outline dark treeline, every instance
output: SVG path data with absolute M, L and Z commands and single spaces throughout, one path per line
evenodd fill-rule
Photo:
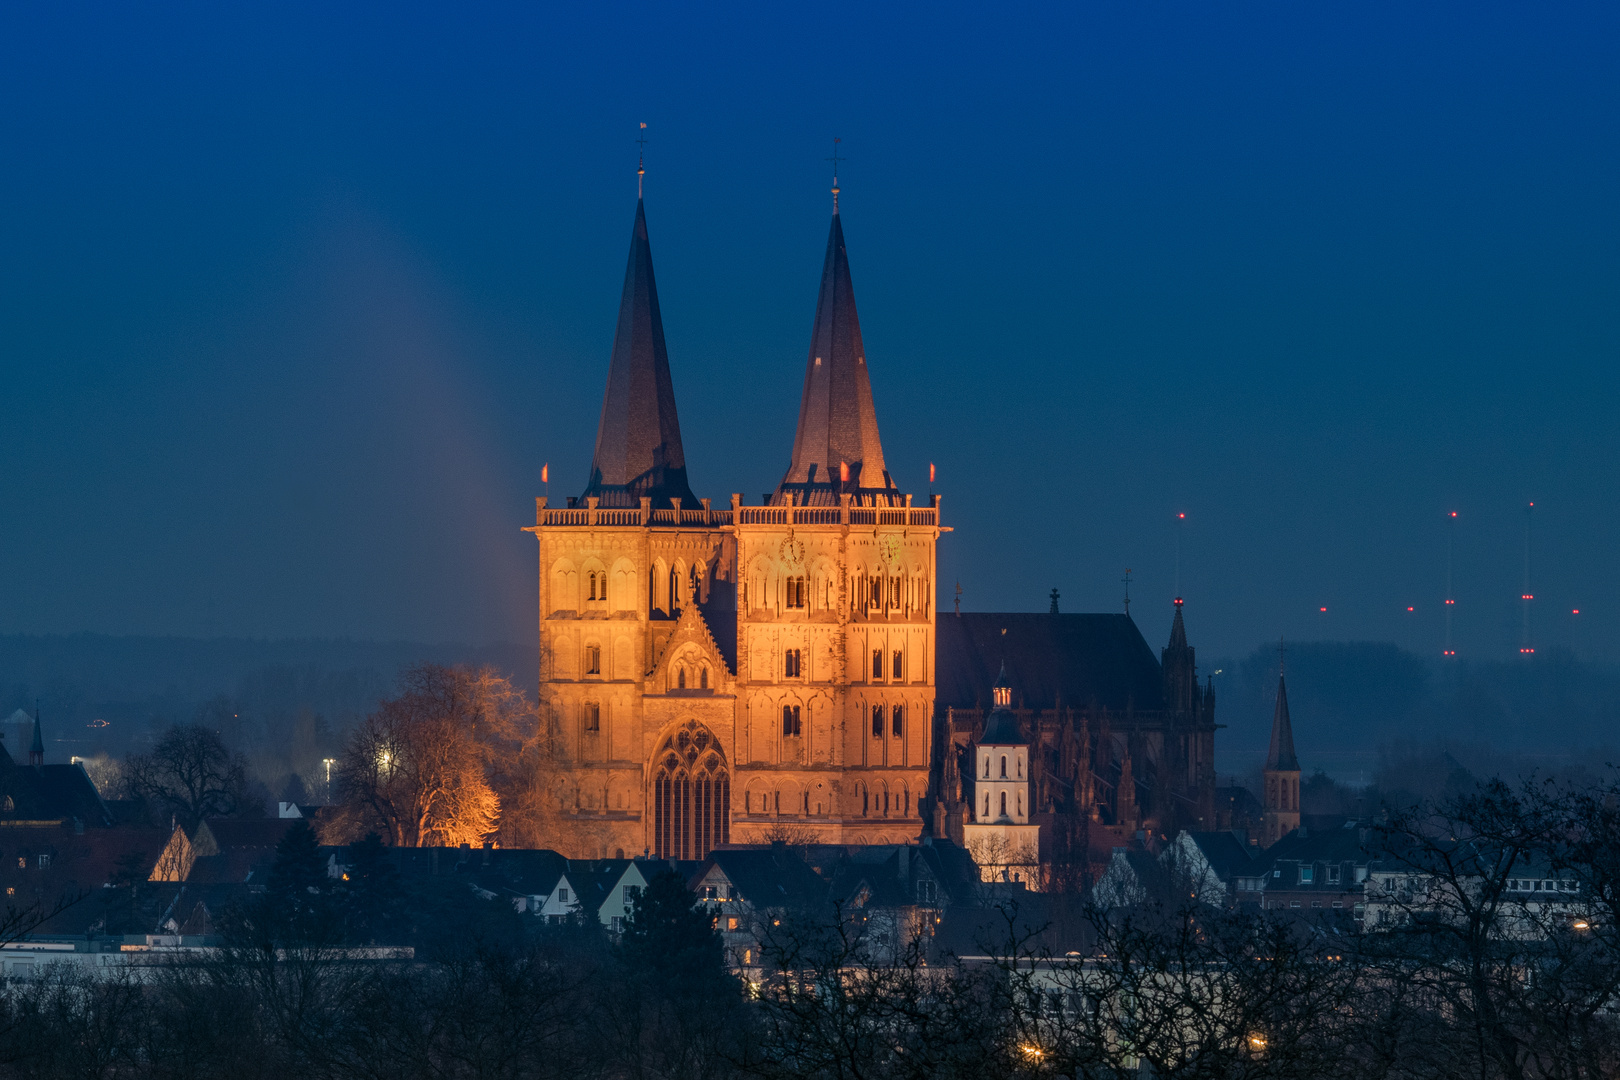
M 504 644 L 482 648 L 461 645 L 309 639 L 278 640 L 165 638 L 75 634 L 71 635 L 0 635 L 0 721 L 21 709 L 31 715 L 38 701 L 44 715 L 48 760 L 56 762 L 75 755 L 92 761 L 121 759 L 128 753 L 147 751 L 174 725 L 197 724 L 215 731 L 233 751 L 240 752 L 264 800 L 325 801 L 323 758 L 333 755 L 351 729 L 394 689 L 397 672 L 423 660 L 493 666 L 506 674 L 524 674 L 533 668 L 530 650 Z M 5 729 L 4 742 L 14 757 L 27 748 L 27 728 Z
M 205 958 L 90 977 L 59 969 L 41 979 L 8 983 L 0 1000 L 0 1069 L 12 1077 L 279 1077 L 858 1078 L 1131 1077 L 1541 1080 L 1620 1076 L 1620 782 L 1591 787 L 1493 782 L 1394 812 L 1366 833 L 1381 877 L 1369 883 L 1368 930 L 1235 904 L 1192 902 L 1186 883 L 1167 878 L 1152 902 L 1086 912 L 1085 947 L 1051 951 L 1010 901 L 982 910 L 975 942 L 953 957 L 934 936 L 932 918 L 888 925 L 858 908 L 756 910 L 757 966 L 729 974 L 711 916 L 673 872 L 654 877 L 616 941 L 591 920 L 548 925 L 469 895 L 465 914 L 421 937 L 423 902 L 395 877 L 375 837 L 349 848 L 347 879 L 329 877 L 312 831 L 300 825 L 283 839 L 264 891 L 228 912 L 225 947 Z M 404 938 L 419 942 L 410 959 L 351 951 Z M 1557 886 L 1526 892 L 1527 877 Z

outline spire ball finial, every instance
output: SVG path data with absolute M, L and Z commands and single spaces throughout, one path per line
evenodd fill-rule
M 643 197 L 643 183 L 646 170 L 644 164 L 644 150 L 647 140 L 646 136 L 647 122 L 639 122 L 640 133 L 637 142 L 640 148 L 638 152 L 638 200 Z
M 828 159 L 832 164 L 833 174 L 831 191 L 833 198 L 833 214 L 838 215 L 838 198 L 840 191 L 838 176 L 838 166 L 840 162 L 847 159 L 842 157 L 838 152 L 841 137 L 834 137 L 833 155 Z

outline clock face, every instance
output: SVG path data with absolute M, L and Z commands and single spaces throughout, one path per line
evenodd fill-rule
M 880 550 L 883 560 L 892 563 L 898 559 L 902 544 L 901 538 L 896 534 L 889 534 L 883 538 L 880 544 Z
M 795 567 L 802 562 L 805 554 L 805 548 L 804 543 L 793 538 L 782 541 L 781 550 L 781 556 L 784 562 Z

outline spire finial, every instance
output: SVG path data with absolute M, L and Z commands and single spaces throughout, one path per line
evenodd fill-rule
M 643 182 L 646 171 L 644 165 L 644 149 L 647 142 L 646 132 L 647 122 L 639 122 L 640 133 L 636 141 L 639 147 L 638 154 L 638 200 L 643 197 Z
M 1122 580 L 1125 588 L 1124 603 L 1125 614 L 1129 616 L 1129 609 L 1130 601 L 1129 588 L 1131 581 L 1131 569 L 1126 567 L 1125 576 Z
M 1286 648 L 1284 639 L 1280 634 L 1279 639 L 1279 673 L 1280 677 L 1285 676 L 1286 660 Z
M 842 138 L 834 137 L 833 155 L 828 159 L 833 165 L 833 173 L 831 193 L 833 197 L 833 214 L 838 215 L 838 198 L 840 191 L 838 176 L 838 166 L 840 162 L 847 159 L 838 154 L 838 149 Z

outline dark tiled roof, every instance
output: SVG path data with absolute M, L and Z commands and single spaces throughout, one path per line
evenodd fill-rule
M 88 826 L 103 827 L 113 825 L 113 817 L 82 767 L 76 764 L 52 764 L 40 766 L 18 765 L 0 745 L 0 806 L 7 797 L 13 801 L 11 811 L 0 811 L 0 819 L 33 820 L 76 818 Z
M 669 509 L 671 497 L 680 498 L 685 507 L 696 509 L 698 504 L 688 485 L 685 462 L 655 281 L 643 203 L 638 200 L 630 251 L 590 479 L 584 495 L 600 497 L 604 506 L 638 507 L 640 497 L 651 497 L 654 509 Z
M 961 614 L 941 613 L 937 620 L 937 707 L 989 708 L 991 688 L 1004 661 L 1013 688 L 1015 708 L 1047 709 L 1063 706 L 1082 708 L 1094 703 L 1113 711 L 1163 709 L 1163 684 L 1160 664 L 1129 616 L 1101 614 L 998 613 L 966 612 Z
M 710 864 L 717 866 L 745 900 L 758 909 L 775 907 L 810 908 L 829 902 L 828 882 L 805 862 L 784 846 L 773 845 L 766 847 L 732 848 L 715 849 L 688 881 L 694 886 L 706 872 L 705 867 Z
M 235 849 L 263 850 L 272 853 L 290 827 L 307 822 L 300 818 L 208 818 L 203 823 L 219 850 L 206 852 L 211 855 Z M 199 835 L 196 839 L 206 849 L 206 841 Z
M 146 880 L 169 839 L 168 829 L 122 827 L 77 831 L 71 826 L 14 826 L 0 829 L 0 887 L 14 889 L 13 898 L 25 906 L 37 902 L 48 910 L 60 900 L 78 901 L 37 931 L 41 933 L 80 933 L 103 916 L 115 892 L 127 899 L 129 890 L 103 890 L 103 886 L 122 876 L 135 879 L 143 891 L 149 889 Z M 49 855 L 49 867 L 39 868 L 39 855 Z
M 1191 832 L 1191 837 L 1218 878 L 1227 882 L 1235 875 L 1249 869 L 1254 861 L 1250 850 L 1245 841 L 1231 831 Z

